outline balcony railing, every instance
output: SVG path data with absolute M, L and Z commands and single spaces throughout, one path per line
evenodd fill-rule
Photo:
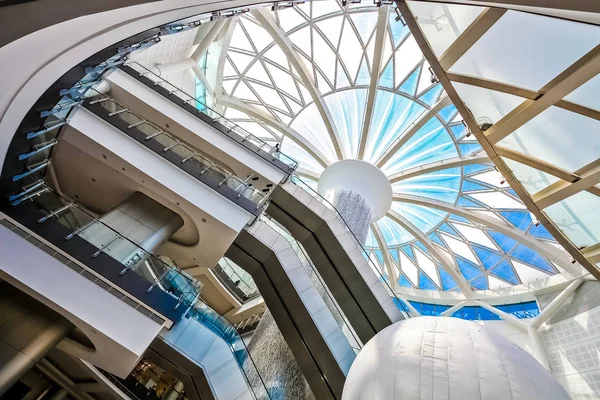
M 289 175 L 297 169 L 299 162 L 279 151 L 277 147 L 249 132 L 230 120 L 220 113 L 203 102 L 200 97 L 193 96 L 185 92 L 180 88 L 167 81 L 151 70 L 136 62 L 130 62 L 121 68 L 125 72 L 165 97 L 179 105 L 187 111 L 198 117 L 241 145 L 265 159 Z
M 216 266 L 215 265 L 214 271 L 219 280 L 228 287 L 231 292 L 235 294 L 241 302 L 245 302 L 260 296 L 260 294 L 251 276 L 226 258 L 222 258 Z
M 251 183 L 252 174 L 244 180 L 223 169 L 211 160 L 203 156 L 200 151 L 185 143 L 152 122 L 132 112 L 115 100 L 102 94 L 83 104 L 84 107 L 92 112 L 155 153 L 173 164 L 204 184 L 210 187 L 256 216 L 260 215 L 266 206 L 268 199 L 267 195 L 253 187 Z
M 41 180 L 26 189 L 12 202 L 13 207 L 8 207 L 3 210 L 10 217 L 104 277 L 174 322 L 195 302 L 200 293 L 201 285 L 173 266 L 163 261 L 111 227 L 78 204 L 63 197 L 47 186 Z

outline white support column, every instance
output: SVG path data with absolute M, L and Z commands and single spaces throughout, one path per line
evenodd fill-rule
M 402 300 L 408 308 L 410 313 L 412 317 L 420 317 L 421 315 L 419 311 L 401 294 L 396 291 L 395 292 L 396 296 Z
M 524 331 L 527 331 L 528 325 L 520 320 L 516 317 L 511 314 L 506 313 L 486 303 L 479 300 L 474 300 L 474 303 L 497 315 L 505 321 L 510 323 L 514 326 Z
M 210 46 L 214 41 L 227 21 L 227 19 L 221 19 L 216 21 L 210 30 L 205 37 L 199 44 L 199 45 L 194 51 L 191 55 L 190 58 L 195 61 L 195 64 L 198 64 L 203 54 L 207 51 Z
M 537 330 L 563 303 L 583 282 L 585 280 L 583 278 L 579 278 L 574 280 L 555 298 L 547 305 L 533 321 L 531 324 L 531 327 Z
M 193 68 L 198 63 L 191 58 L 188 58 L 158 65 L 150 70 L 160 76 L 163 76 L 167 74 L 184 70 L 189 68 Z
M 533 354 L 535 357 L 546 370 L 550 370 L 547 356 L 544 345 L 536 328 L 530 326 L 526 329 L 528 334 L 531 342 Z

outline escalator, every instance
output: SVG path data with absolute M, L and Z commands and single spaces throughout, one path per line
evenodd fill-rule
M 361 340 L 365 343 L 377 333 L 391 324 L 407 317 L 406 309 L 401 311 L 402 304 L 395 296 L 384 278 L 368 259 L 364 250 L 352 233 L 335 207 L 299 178 L 295 175 L 291 182 L 279 186 L 272 192 L 270 204 L 267 211 L 270 216 L 288 230 L 296 240 L 300 242 L 313 262 Z

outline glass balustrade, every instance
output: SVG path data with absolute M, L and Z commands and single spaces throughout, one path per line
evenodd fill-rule
M 200 283 L 186 276 L 174 266 L 167 263 L 153 254 L 142 248 L 140 243 L 136 243 L 120 233 L 79 205 L 64 198 L 47 186 L 44 186 L 37 191 L 31 192 L 29 199 L 33 201 L 44 215 L 38 219 L 38 223 L 42 224 L 54 219 L 72 232 L 63 238 L 66 242 L 77 236 L 92 244 L 97 249 L 91 256 L 96 259 L 103 252 L 124 266 L 119 275 L 134 273 L 144 278 L 148 283 L 147 292 L 157 289 L 166 292 L 177 299 L 177 307 L 188 307 L 192 305 L 199 295 L 201 288 Z
M 247 301 L 259 296 L 261 296 L 250 274 L 245 271 L 230 260 L 226 258 L 222 258 L 215 267 L 215 271 L 222 281 L 228 285 L 236 294 L 241 295 L 243 301 Z
M 333 212 L 337 219 L 355 243 L 357 248 L 361 249 L 365 258 L 370 266 L 384 286 L 389 295 L 394 298 L 395 304 L 404 312 L 406 317 L 408 317 L 409 313 L 406 307 L 399 297 L 395 294 L 390 285 L 388 277 L 384 275 L 368 256 L 368 253 L 349 227 L 344 219 L 335 206 L 322 196 L 307 183 L 302 180 L 298 175 L 294 174 L 291 179 L 291 182 L 303 188 L 307 192 Z
M 135 136 L 134 138 L 146 146 L 204 183 L 211 182 L 217 187 L 225 186 L 233 190 L 237 199 L 243 197 L 251 201 L 255 206 L 250 211 L 254 212 L 265 207 L 268 197 L 251 185 L 252 174 L 243 180 L 203 155 L 197 150 L 172 135 L 155 124 L 135 114 L 113 99 L 101 96 L 90 101 L 90 105 L 99 105 L 108 112 L 108 118 L 116 125 L 118 120 L 126 123 L 126 133 L 131 136 L 139 132 L 146 136 L 142 138 Z M 176 156 L 170 158 L 169 150 Z
M 188 312 L 189 317 L 193 318 L 211 330 L 225 341 L 228 345 L 233 354 L 248 385 L 255 399 L 272 399 L 251 356 L 242 338 L 234 325 L 221 315 L 216 312 L 200 299 Z
M 298 166 L 298 162 L 292 158 L 279 151 L 277 147 L 254 135 L 228 119 L 217 111 L 205 104 L 205 100 L 199 96 L 193 96 L 185 92 L 180 88 L 167 81 L 150 69 L 143 66 L 136 62 L 129 62 L 126 65 L 138 73 L 140 77 L 145 77 L 153 81 L 155 86 L 161 87 L 168 91 L 169 96 L 174 96 L 182 100 L 185 104 L 189 104 L 195 107 L 199 112 L 204 114 L 212 119 L 214 123 L 219 123 L 227 128 L 227 133 L 236 135 L 242 145 L 250 148 L 255 151 L 263 151 L 267 153 L 274 159 L 276 159 L 288 166 L 288 173 L 294 171 Z
M 316 290 L 320 294 L 333 317 L 352 348 L 357 355 L 362 347 L 361 343 L 342 310 L 326 285 L 314 264 L 308 256 L 303 247 L 287 230 L 276 221 L 271 218 L 267 215 L 260 219 L 286 239 L 298 257 L 304 269 L 309 276 Z

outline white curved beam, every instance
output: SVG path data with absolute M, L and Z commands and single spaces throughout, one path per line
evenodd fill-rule
M 399 215 L 396 211 L 391 210 L 387 212 L 387 216 L 399 224 L 421 242 L 435 259 L 440 263 L 445 270 L 455 281 L 467 300 L 473 299 L 473 291 L 470 285 L 460 271 L 454 267 L 451 261 L 447 258 L 445 254 L 441 252 L 425 234 L 413 224 L 405 218 Z
M 443 108 L 451 104 L 450 98 L 446 96 L 438 101 L 432 108 L 426 111 L 414 122 L 411 125 L 396 141 L 392 146 L 390 146 L 375 163 L 378 168 L 382 168 L 386 162 L 388 162 L 392 156 L 432 118 Z
M 389 176 L 390 183 L 393 184 L 417 176 L 433 172 L 447 169 L 467 165 L 478 164 L 487 162 L 491 162 L 488 156 L 484 154 L 462 158 L 458 157 L 434 162 L 409 169 L 403 171 Z
M 381 232 L 380 228 L 376 222 L 371 224 L 374 235 L 379 247 L 383 254 L 384 262 L 391 284 L 393 290 L 395 291 L 397 287 L 397 283 L 398 277 L 394 268 L 390 257 L 389 250 Z
M 309 92 L 323 120 L 328 132 L 337 156 L 339 160 L 344 158 L 340 144 L 341 140 L 330 112 L 305 64 L 299 57 L 290 39 L 286 36 L 284 31 L 278 26 L 272 14 L 266 8 L 256 8 L 249 11 L 269 34 L 284 53 L 299 75 L 302 81 Z M 306 40 L 311 40 L 307 37 Z
M 405 203 L 409 203 L 436 209 L 463 217 L 501 233 L 518 241 L 559 265 L 573 276 L 579 276 L 582 272 L 577 266 L 571 263 L 567 254 L 558 248 L 548 243 L 543 242 L 528 234 L 503 221 L 495 219 L 487 215 L 445 202 L 424 197 L 400 194 L 393 194 L 393 200 Z
M 199 63 L 202 56 L 205 53 L 224 27 L 226 22 L 228 22 L 227 19 L 221 19 L 211 23 L 213 24 L 211 28 L 207 33 L 206 37 L 200 42 L 198 46 L 190 56 L 196 63 Z
M 261 110 L 246 103 L 239 99 L 232 96 L 222 95 L 216 96 L 216 102 L 224 106 L 232 108 L 242 112 L 266 124 L 279 131 L 285 136 L 289 138 L 308 153 L 325 168 L 330 164 L 328 160 L 319 149 L 309 142 L 301 135 L 291 128 L 280 122 L 275 120 L 267 115 Z
M 379 82 L 381 67 L 383 59 L 383 53 L 385 37 L 387 33 L 387 29 L 389 22 L 389 7 L 383 4 L 378 11 L 378 18 L 376 27 L 374 52 L 373 59 L 373 63 L 371 71 L 371 77 L 363 125 L 362 132 L 360 139 L 358 155 L 358 159 L 363 159 L 364 152 L 370 129 L 372 116 L 376 99 L 377 89 Z

